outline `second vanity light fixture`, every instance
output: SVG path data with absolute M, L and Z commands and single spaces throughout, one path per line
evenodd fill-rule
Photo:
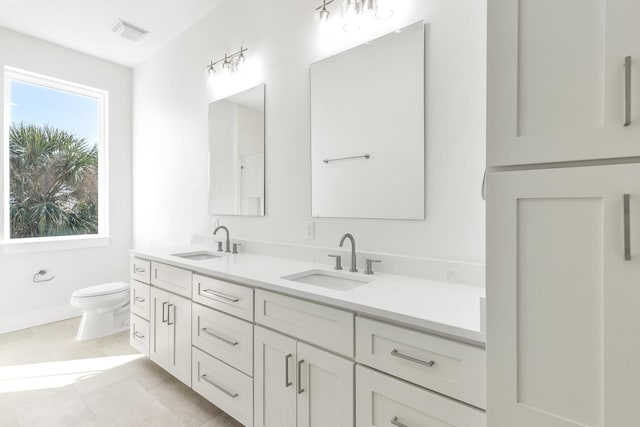
M 224 57 L 216 61 L 211 61 L 209 65 L 207 65 L 207 73 L 210 82 L 217 76 L 218 72 L 215 67 L 220 64 L 221 74 L 230 75 L 240 71 L 246 59 L 244 53 L 249 50 L 241 46 L 240 50 L 229 55 L 225 53 Z
M 359 31 L 362 18 L 373 15 L 378 19 L 388 19 L 394 14 L 388 2 L 391 0 L 342 0 L 341 10 L 344 23 L 342 27 L 345 32 L 351 33 Z M 317 14 L 316 19 L 319 35 L 328 32 L 331 12 L 326 7 L 337 0 L 323 0 L 323 4 L 316 8 Z

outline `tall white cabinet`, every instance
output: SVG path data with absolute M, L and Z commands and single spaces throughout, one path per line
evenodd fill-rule
M 640 2 L 634 0 L 488 0 L 488 132 L 487 163 L 489 167 L 509 165 L 640 156 L 640 28 Z
M 624 427 L 636 424 L 640 401 L 640 164 L 633 163 L 640 154 L 640 24 L 640 1 L 628 0 L 488 0 L 488 42 L 487 211 L 487 345 L 488 379 L 487 422 L 492 427 Z

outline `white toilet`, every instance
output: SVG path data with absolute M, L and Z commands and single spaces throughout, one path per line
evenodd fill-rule
M 129 284 L 124 282 L 112 282 L 83 288 L 73 292 L 70 302 L 72 306 L 83 310 L 80 326 L 76 337 L 77 341 L 88 340 L 103 337 L 128 329 L 129 325 Z

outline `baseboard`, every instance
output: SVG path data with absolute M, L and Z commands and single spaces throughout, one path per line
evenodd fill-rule
M 67 319 L 80 316 L 83 312 L 79 309 L 67 305 L 65 306 L 59 306 L 30 312 L 9 318 L 0 320 L 0 334 L 6 333 L 41 325 Z

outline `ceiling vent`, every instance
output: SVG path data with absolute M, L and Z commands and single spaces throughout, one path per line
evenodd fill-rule
M 132 41 L 136 42 L 143 38 L 148 32 L 132 25 L 118 18 L 111 27 L 111 29 L 115 34 Z

